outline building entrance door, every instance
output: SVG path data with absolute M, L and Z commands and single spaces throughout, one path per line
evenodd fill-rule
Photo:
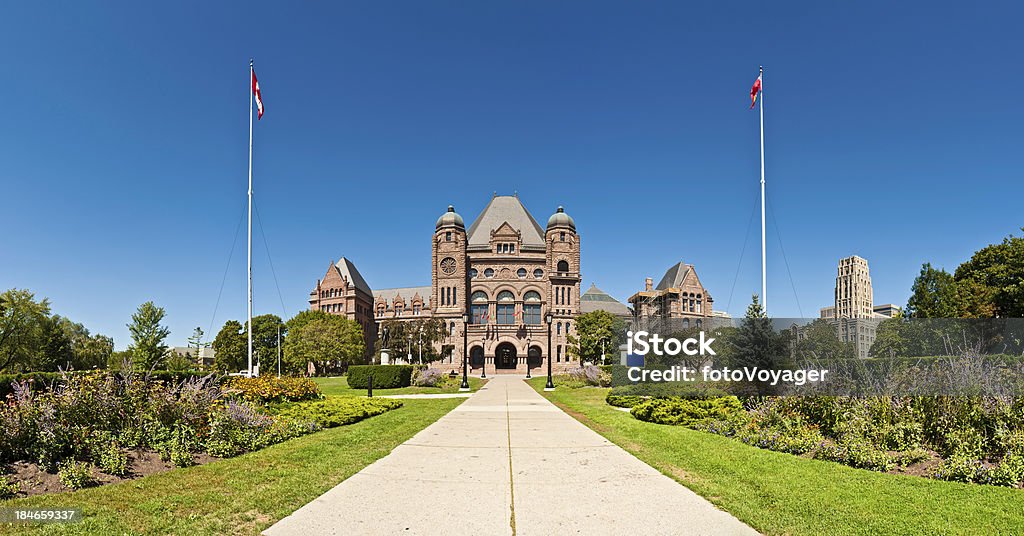
M 495 361 L 495 367 L 501 369 L 512 369 L 516 368 L 517 355 L 515 346 L 506 342 L 501 344 L 496 348 Z

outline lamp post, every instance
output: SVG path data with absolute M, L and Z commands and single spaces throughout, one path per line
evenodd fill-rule
M 549 311 L 546 315 L 548 349 L 547 347 L 547 382 L 544 389 L 546 391 L 553 391 L 554 387 L 552 377 L 551 350 L 551 328 L 553 320 L 552 314 Z
M 407 347 L 407 363 L 410 364 L 412 363 L 411 354 L 411 343 L 412 335 L 410 332 L 407 337 L 408 344 Z
M 381 351 L 380 364 L 384 364 L 385 356 L 389 356 L 388 347 L 388 326 L 382 326 Z
M 423 334 L 422 325 L 419 329 L 418 341 L 419 347 L 418 352 L 419 364 L 423 365 L 422 352 L 422 332 Z
M 460 391 L 469 391 L 470 389 L 468 381 L 468 325 L 469 315 L 465 313 L 463 315 L 463 332 L 464 336 L 463 355 L 463 373 L 462 382 L 460 386 Z
M 603 338 L 601 339 L 602 349 L 602 357 L 601 364 L 605 366 L 605 347 L 607 339 L 608 338 Z
M 532 342 L 530 337 L 528 334 L 527 339 L 527 348 L 526 355 L 527 371 L 526 378 L 528 379 L 532 378 L 531 373 L 530 358 L 531 342 Z

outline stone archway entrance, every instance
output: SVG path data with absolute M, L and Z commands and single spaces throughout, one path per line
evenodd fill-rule
M 515 369 L 517 365 L 517 354 L 515 346 L 512 344 L 507 342 L 503 342 L 496 347 L 495 354 L 495 367 L 498 369 Z

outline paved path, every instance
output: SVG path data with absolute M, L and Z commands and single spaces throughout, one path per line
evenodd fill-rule
M 608 441 L 554 406 L 517 377 L 496 376 L 470 399 L 380 459 L 265 531 L 270 536 L 335 534 L 372 535 L 536 535 L 563 534 L 710 535 L 757 534 L 751 528 Z

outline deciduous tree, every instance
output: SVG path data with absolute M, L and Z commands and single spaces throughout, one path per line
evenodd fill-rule
M 164 342 L 169 334 L 170 330 L 161 324 L 165 316 L 165 310 L 154 305 L 153 301 L 147 301 L 138 307 L 137 311 L 132 317 L 132 322 L 127 325 L 133 341 L 129 349 L 132 353 L 133 365 L 136 369 L 149 370 L 160 367 L 164 361 L 168 347 Z

